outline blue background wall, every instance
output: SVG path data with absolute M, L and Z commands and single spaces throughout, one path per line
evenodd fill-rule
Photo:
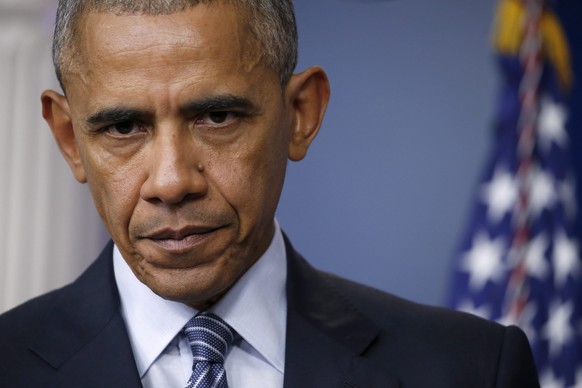
M 489 40 L 496 1 L 441 0 L 437 1 L 403 0 L 389 1 L 295 0 L 300 36 L 300 70 L 314 64 L 323 66 L 328 72 L 332 86 L 332 97 L 325 123 L 306 160 L 289 166 L 288 177 L 278 215 L 279 220 L 297 248 L 316 266 L 421 302 L 441 305 L 445 300 L 454 252 L 467 216 L 473 190 L 488 151 L 497 81 Z
M 398 0 L 394 1 L 352 0 L 295 0 L 300 36 L 300 70 L 317 63 L 327 69 L 332 85 L 332 99 L 323 128 L 305 161 L 290 165 L 287 182 L 277 217 L 297 248 L 316 266 L 420 302 L 442 305 L 446 298 L 455 251 L 465 224 L 476 184 L 488 153 L 498 80 L 489 42 L 497 0 L 476 1 L 456 0 Z M 575 73 L 582 74 L 582 1 L 560 0 L 556 9 L 570 40 Z M 582 107 L 582 89 L 578 82 L 573 92 L 570 126 L 575 167 L 580 177 L 582 166 Z M 582 202 L 581 179 L 578 183 L 578 203 Z

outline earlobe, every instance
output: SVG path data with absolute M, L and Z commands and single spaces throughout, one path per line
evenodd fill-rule
M 324 70 L 318 67 L 312 67 L 301 73 L 293 75 L 287 87 L 288 96 L 292 114 L 292 131 L 289 144 L 289 159 L 293 161 L 298 161 L 304 158 L 310 145 L 316 136 L 321 126 L 327 106 L 329 100 L 330 92 L 329 80 Z
M 42 113 L 50 128 L 62 154 L 67 162 L 77 180 L 81 183 L 86 183 L 86 176 L 77 145 L 68 103 L 66 97 L 52 90 L 43 91 L 41 98 L 42 106 Z

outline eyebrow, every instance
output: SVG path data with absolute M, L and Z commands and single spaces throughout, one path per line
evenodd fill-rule
M 93 114 L 86 120 L 89 124 L 94 126 L 101 124 L 116 123 L 130 121 L 136 121 L 141 120 L 143 121 L 146 117 L 150 116 L 147 112 L 137 109 L 118 107 L 112 108 L 106 108 L 99 111 Z
M 192 101 L 185 104 L 179 109 L 181 113 L 187 115 L 195 113 L 217 111 L 221 111 L 233 109 L 248 111 L 252 113 L 258 111 L 258 107 L 247 98 L 230 94 L 212 96 L 199 100 Z M 138 109 L 121 107 L 103 108 L 102 109 L 88 117 L 86 121 L 92 126 L 131 121 L 145 121 L 152 116 L 149 112 Z
M 202 112 L 221 111 L 234 109 L 254 112 L 258 110 L 258 107 L 247 98 L 230 94 L 226 94 L 220 95 L 213 96 L 196 101 L 192 101 L 185 104 L 179 110 L 184 114 L 189 114 Z

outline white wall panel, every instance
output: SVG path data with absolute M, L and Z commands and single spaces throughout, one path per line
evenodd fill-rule
M 48 127 L 41 116 L 40 93 L 47 88 L 58 88 L 54 75 L 50 55 L 51 34 L 50 23 L 54 1 L 19 1 L 0 0 L 0 313 L 34 296 L 60 286 L 74 279 L 98 253 L 106 236 L 91 202 L 87 188 L 75 182 L 59 152 Z

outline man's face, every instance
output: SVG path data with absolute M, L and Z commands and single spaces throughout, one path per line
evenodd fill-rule
M 282 92 L 277 74 L 259 60 L 244 19 L 228 5 L 199 5 L 171 15 L 153 16 L 134 15 L 119 16 L 109 13 L 88 13 L 80 22 L 78 46 L 81 62 L 66 79 L 67 99 L 62 104 L 71 121 L 73 138 L 57 134 L 60 127 L 49 119 L 63 153 L 69 152 L 68 159 L 78 180 L 89 184 L 96 206 L 107 228 L 135 275 L 161 297 L 203 308 L 223 294 L 265 251 L 273 235 L 273 218 L 282 187 L 290 144 L 297 120 L 289 106 L 295 104 L 288 90 Z M 49 101 L 43 96 L 46 111 Z

